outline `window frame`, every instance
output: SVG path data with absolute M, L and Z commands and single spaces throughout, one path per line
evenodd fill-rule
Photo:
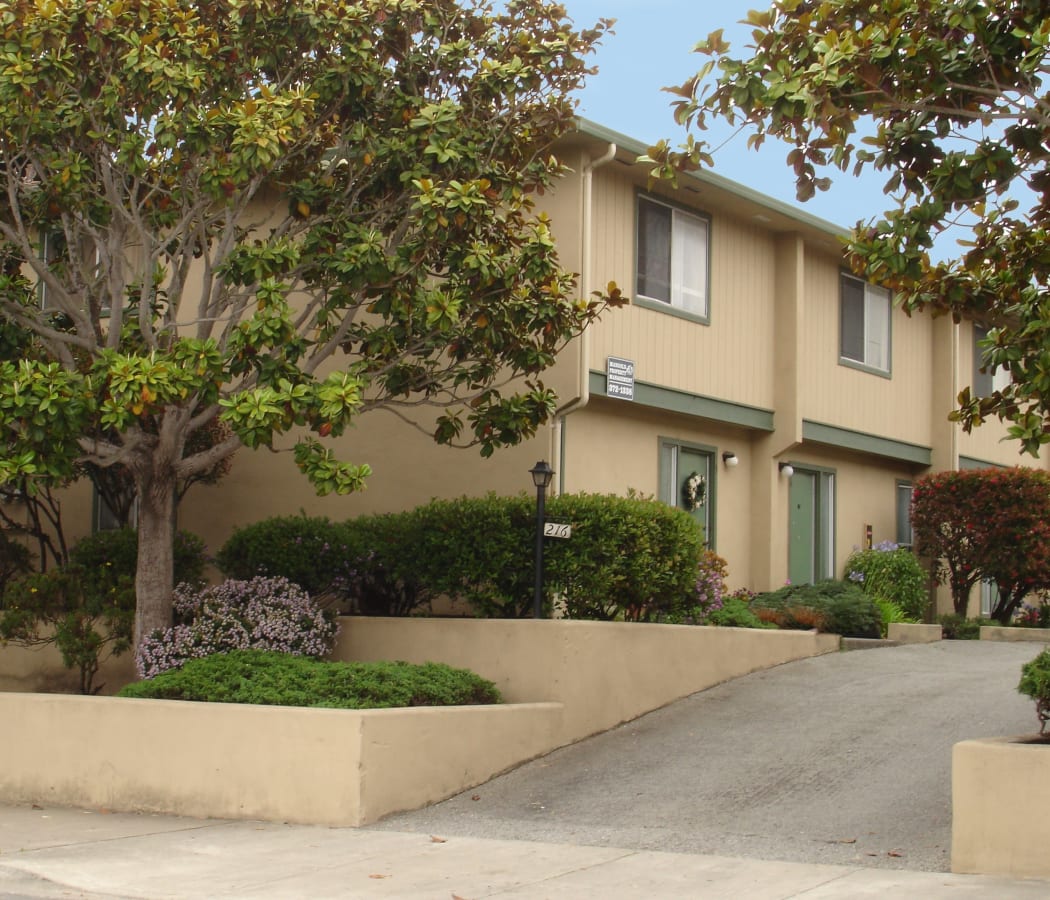
M 702 324 L 711 324 L 711 217 L 699 211 L 644 192 L 638 192 L 635 199 L 634 238 L 634 265 L 635 305 L 681 317 Z M 644 293 L 641 288 L 642 277 L 641 256 L 642 236 L 641 219 L 643 202 L 668 209 L 670 214 L 669 300 L 664 300 Z M 675 219 L 680 216 L 702 225 L 704 233 L 703 262 L 703 312 L 698 312 L 674 301 L 673 290 L 675 279 Z
M 839 335 L 838 352 L 840 365 L 880 376 L 888 379 L 892 377 L 892 338 L 893 296 L 891 291 L 865 281 L 849 272 L 839 271 Z M 863 354 L 865 358 L 861 360 L 846 355 L 846 332 L 847 314 L 845 286 L 849 281 L 863 288 L 864 319 L 861 325 L 861 337 L 864 348 Z M 867 348 L 870 341 L 868 329 L 870 302 L 876 298 L 885 301 L 885 325 L 884 344 L 885 368 L 868 361 Z
M 911 481 L 897 479 L 895 486 L 896 530 L 896 538 L 895 542 L 898 546 L 912 549 L 914 544 L 913 531 L 910 516 L 911 502 L 914 485 Z M 903 499 L 905 491 L 907 495 L 907 502 Z

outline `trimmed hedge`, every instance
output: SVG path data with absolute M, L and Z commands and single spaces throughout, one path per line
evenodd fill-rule
M 472 672 L 437 663 L 415 665 L 402 662 L 340 663 L 264 650 L 237 650 L 188 661 L 180 668 L 167 671 L 152 678 L 126 685 L 119 693 L 120 697 L 349 709 L 490 704 L 502 702 L 496 686 Z
M 465 600 L 477 615 L 489 617 L 527 617 L 533 613 L 535 501 L 527 496 L 490 496 L 435 501 L 407 512 L 361 517 L 342 524 L 300 517 L 271 519 L 238 530 L 220 551 L 217 562 L 228 577 L 248 578 L 258 574 L 281 575 L 313 592 L 339 596 L 348 611 L 372 615 L 408 615 L 439 595 Z M 573 494 L 549 499 L 546 518 L 572 524 L 572 538 L 545 540 L 545 611 L 549 613 L 556 597 L 571 618 L 653 620 L 693 602 L 703 542 L 701 531 L 689 514 L 655 501 L 609 495 Z
M 848 637 L 879 638 L 881 629 L 881 615 L 873 600 L 858 585 L 847 582 L 829 580 L 814 584 L 788 585 L 776 591 L 757 595 L 751 603 L 751 609 L 761 617 L 761 610 L 768 610 L 778 614 L 783 620 L 784 627 L 814 628 L 815 620 L 796 614 L 794 610 L 810 610 L 819 615 L 823 622 L 818 627 L 823 631 Z

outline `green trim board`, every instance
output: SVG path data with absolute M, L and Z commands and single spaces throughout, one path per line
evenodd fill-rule
M 958 459 L 958 471 L 989 468 L 1005 469 L 1010 467 L 1000 463 L 983 460 L 977 458 L 960 455 Z
M 815 422 L 803 419 L 802 439 L 832 446 L 872 454 L 906 462 L 927 466 L 932 465 L 932 448 L 880 436 Z
M 628 401 L 642 406 L 669 411 L 772 433 L 774 429 L 774 415 L 773 411 L 636 381 L 633 401 Z M 589 389 L 592 395 L 606 396 L 606 373 L 591 370 L 589 377 Z

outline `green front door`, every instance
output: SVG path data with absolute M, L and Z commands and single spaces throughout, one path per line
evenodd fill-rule
M 819 571 L 818 484 L 818 473 L 796 470 L 790 480 L 789 497 L 789 579 L 792 584 L 815 583 Z
M 678 448 L 677 485 L 678 507 L 687 509 L 693 517 L 703 528 L 705 539 L 710 545 L 711 534 L 710 529 L 711 489 L 710 466 L 711 454 L 683 446 Z M 691 479 L 695 489 L 690 493 L 689 484 Z

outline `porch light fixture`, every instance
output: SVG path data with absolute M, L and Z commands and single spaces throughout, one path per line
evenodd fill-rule
M 739 463 L 739 459 L 735 453 L 731 451 L 726 451 L 722 453 L 722 458 L 723 462 L 726 467 L 736 467 Z
M 530 471 L 537 493 L 537 503 L 535 549 L 534 606 L 534 618 L 538 619 L 542 617 L 543 572 L 543 552 L 545 493 L 555 473 L 546 461 L 538 461 Z
M 794 468 L 790 462 L 781 462 L 779 465 L 779 470 L 781 474 L 790 479 L 794 474 Z

